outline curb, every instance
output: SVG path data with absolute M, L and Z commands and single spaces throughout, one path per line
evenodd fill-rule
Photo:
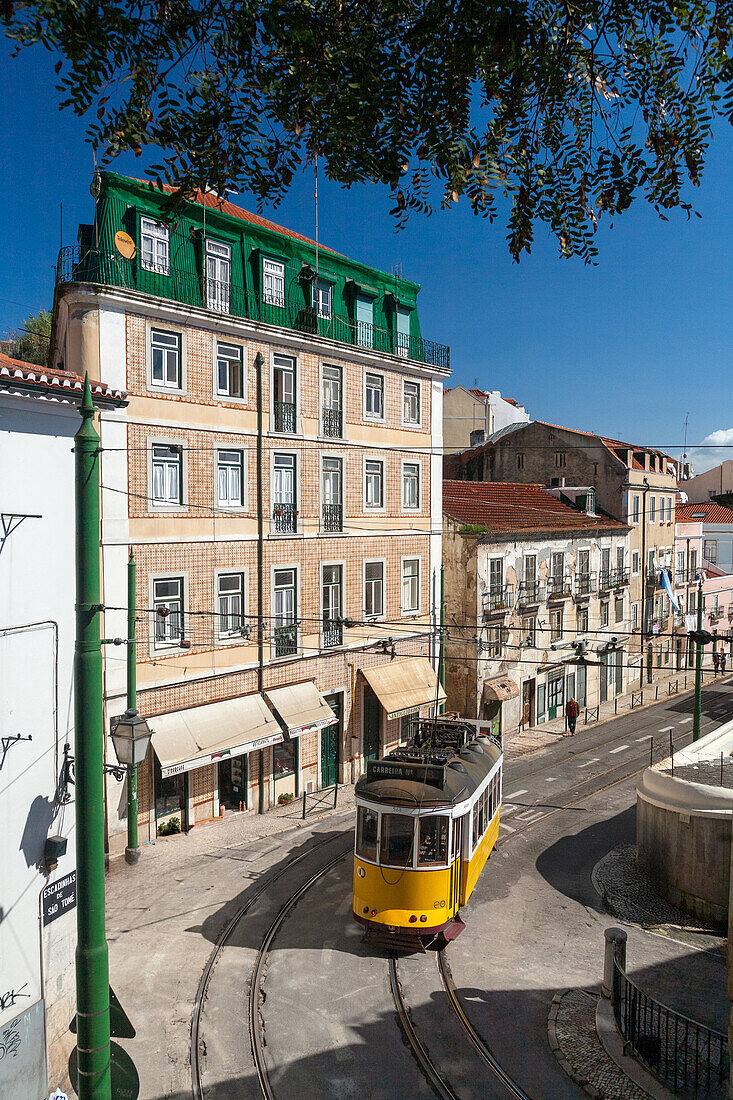
M 549 1046 L 560 1066 L 569 1077 L 585 1091 L 587 1095 L 597 1100 L 604 1100 L 604 1094 L 589 1083 L 586 1077 L 574 1069 L 563 1054 L 558 1041 L 556 1028 L 558 1012 L 562 1001 L 566 994 L 574 991 L 570 988 L 566 988 L 555 993 L 553 997 L 547 1024 Z

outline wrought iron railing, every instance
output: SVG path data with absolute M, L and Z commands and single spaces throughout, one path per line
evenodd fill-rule
M 297 523 L 297 512 L 294 503 L 275 503 L 273 506 L 273 525 L 275 533 L 292 533 L 296 531 Z
M 519 584 L 518 601 L 521 604 L 534 604 L 539 603 L 543 600 L 544 588 L 536 581 L 524 581 Z
M 677 1013 L 646 993 L 628 977 L 614 952 L 612 1002 L 616 1023 L 627 1047 L 631 1048 L 636 1058 L 647 1066 L 677 1093 L 724 1099 L 729 1069 L 728 1041 L 724 1034 Z
M 296 429 L 296 423 L 295 404 L 291 402 L 274 401 L 273 405 L 274 417 L 274 430 L 278 432 L 295 433 Z
M 343 530 L 343 506 L 340 504 L 324 504 L 323 508 L 322 529 L 325 531 L 338 532 Z
M 173 267 L 150 270 L 142 266 L 140 259 L 126 260 L 119 254 L 98 249 L 80 250 L 79 245 L 60 249 L 56 267 L 56 283 L 84 282 L 132 289 L 185 304 L 292 329 L 313 335 L 444 368 L 450 367 L 449 347 L 415 336 L 400 336 L 396 331 L 335 316 L 322 317 L 315 308 L 305 306 L 302 286 L 294 289 L 284 298 L 254 294 L 235 282 L 219 282 L 195 273 Z
M 483 594 L 483 607 L 484 611 L 493 612 L 508 610 L 511 606 L 513 591 L 512 586 L 504 586 L 500 587 L 491 588 Z
M 339 409 L 322 408 L 322 426 L 323 436 L 329 438 L 342 438 L 342 411 Z
M 575 581 L 575 596 L 589 596 L 594 589 L 594 576 L 590 573 L 576 574 Z
M 549 576 L 547 584 L 547 593 L 549 599 L 562 597 L 568 595 L 570 590 L 570 585 L 569 578 L 562 576 Z
M 325 648 L 333 647 L 342 645 L 343 639 L 343 628 L 341 623 L 328 619 L 324 618 L 322 630 L 323 646 Z
M 293 623 L 287 625 L 274 627 L 273 633 L 275 656 L 280 657 L 297 653 L 297 624 Z
M 599 574 L 599 581 L 598 585 L 599 591 L 608 591 L 612 585 L 612 577 L 613 575 L 610 569 L 608 570 L 601 570 Z

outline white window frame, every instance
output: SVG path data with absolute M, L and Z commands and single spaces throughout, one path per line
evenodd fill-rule
M 343 364 L 327 361 L 319 362 L 319 371 L 318 414 L 321 437 L 334 441 L 345 438 L 346 430 L 344 392 L 345 386 L 345 370 Z M 323 433 L 323 416 L 325 408 L 325 377 L 324 373 L 327 368 L 339 372 L 339 409 L 341 416 L 341 435 L 337 437 L 331 436 L 325 437 Z
M 649 495 L 648 500 L 648 510 L 647 514 L 649 523 L 656 523 L 656 499 L 653 495 Z
M 342 512 L 342 532 L 326 532 L 330 536 L 337 536 L 346 531 L 345 501 L 346 487 L 346 454 L 327 451 L 323 451 L 320 457 L 319 468 L 319 527 L 323 531 L 324 513 L 324 507 L 326 503 L 325 485 L 326 483 L 324 461 L 329 460 L 338 460 L 340 464 L 340 501 Z M 336 563 L 324 563 L 328 564 L 338 564 Z
M 630 606 L 630 627 L 632 631 L 638 631 L 639 627 L 639 602 L 632 602 Z
M 365 420 L 378 423 L 385 423 L 386 419 L 386 378 L 384 373 L 380 371 L 371 369 L 365 369 L 363 379 L 363 415 Z M 368 389 L 367 380 L 370 377 L 381 379 L 382 410 L 381 415 L 377 415 L 367 410 L 367 393 Z
M 299 618 L 299 610 L 301 606 L 301 581 L 299 564 L 292 563 L 280 563 L 271 566 L 270 589 L 270 601 L 271 617 L 270 622 L 273 629 L 271 644 L 271 661 L 278 661 L 291 660 L 295 657 L 301 655 L 302 649 L 302 639 Z M 294 621 L 296 625 L 296 646 L 294 652 L 277 657 L 275 640 L 274 636 L 275 620 L 275 573 L 289 570 L 294 572 Z
M 247 506 L 247 473 L 246 451 L 239 445 L 216 444 L 214 458 L 214 493 L 215 507 L 219 510 L 232 511 L 230 510 L 245 511 Z M 233 503 L 221 500 L 219 492 L 219 473 L 220 457 L 222 453 L 238 454 L 240 462 L 240 503 Z
M 607 598 L 603 600 L 599 601 L 599 626 L 602 628 L 607 628 L 610 624 L 610 602 Z
M 215 335 L 212 342 L 213 348 L 213 396 L 227 402 L 245 403 L 247 399 L 247 362 L 245 348 L 235 340 L 223 339 Z M 235 395 L 224 391 L 219 388 L 219 346 L 239 352 L 241 391 L 241 395 Z
M 299 515 L 301 496 L 299 453 L 295 450 L 280 448 L 275 448 L 270 451 L 270 528 L 271 534 L 284 538 L 293 538 L 301 533 L 300 517 Z M 277 503 L 275 499 L 275 456 L 285 456 L 293 459 L 293 491 L 295 510 L 295 531 L 289 532 L 275 532 L 274 509 Z
M 149 634 L 149 651 L 151 655 L 157 652 L 181 648 L 181 642 L 188 640 L 188 577 L 185 571 L 157 573 L 149 575 L 149 605 L 151 609 L 149 619 L 150 623 Z M 156 636 L 156 627 L 159 618 L 156 611 L 158 604 L 164 605 L 165 599 L 156 599 L 155 591 L 157 582 L 169 582 L 172 581 L 181 582 L 181 602 L 182 630 L 177 639 L 171 640 L 158 640 Z M 169 623 L 167 618 L 164 623 Z M 168 601 L 173 598 L 167 597 Z
M 140 215 L 140 246 L 139 251 L 141 267 L 147 271 L 166 276 L 170 276 L 170 234 L 169 227 L 165 224 L 147 216 Z M 146 238 L 150 240 L 151 244 L 150 250 L 151 258 L 147 258 L 145 244 Z M 157 256 L 161 245 L 160 252 L 164 258 L 159 263 Z
M 417 513 L 421 511 L 422 505 L 422 470 L 420 462 L 402 460 L 401 467 L 401 502 L 402 512 L 408 512 Z M 417 502 L 415 505 L 406 503 L 406 498 L 407 476 L 406 471 L 408 467 L 417 471 L 416 486 L 417 484 Z
M 633 524 L 637 524 L 640 522 L 641 514 L 641 499 L 640 494 L 633 494 L 631 500 L 631 512 L 630 517 Z
M 302 434 L 299 387 L 300 381 L 300 361 L 298 356 L 277 352 L 272 352 L 270 362 L 270 390 L 269 405 L 270 427 L 271 433 L 278 437 L 291 438 Z M 286 370 L 291 369 L 293 374 L 293 397 L 295 424 L 293 432 L 275 430 L 275 373 L 276 369 Z M 284 363 L 276 363 L 276 360 L 288 360 L 291 367 L 286 367 Z
M 401 586 L 400 594 L 401 612 L 402 616 L 411 615 L 416 615 L 420 613 L 421 605 L 421 581 L 422 565 L 420 557 L 415 555 L 406 555 L 401 558 L 401 568 L 400 572 Z M 405 596 L 405 567 L 408 562 L 417 562 L 416 582 L 415 584 L 416 604 L 414 607 L 405 606 L 404 598 Z
M 640 568 L 640 560 L 641 556 L 639 550 L 633 550 L 631 554 L 631 574 L 635 576 L 639 574 Z
M 341 614 L 342 619 L 346 617 L 345 604 L 345 592 L 346 560 L 328 560 L 319 562 L 319 590 L 318 594 L 319 606 L 319 624 L 318 628 L 320 637 L 319 646 L 327 652 L 340 649 L 340 646 L 325 646 L 323 629 L 324 619 L 324 603 L 323 599 L 324 579 L 324 569 L 329 568 L 340 568 L 341 574 L 340 578 Z M 346 628 L 342 626 L 342 645 L 345 644 Z
M 262 299 L 264 303 L 281 308 L 285 307 L 286 294 L 285 279 L 286 266 L 284 262 L 263 255 L 261 267 L 262 291 Z M 275 280 L 281 280 L 282 294 L 278 297 Z M 270 265 L 270 270 L 266 270 L 266 265 Z
M 321 278 L 313 280 L 311 287 L 312 293 L 312 306 L 317 312 L 317 316 L 326 319 L 332 318 L 333 294 L 333 287 L 331 283 Z M 325 293 L 325 300 L 327 308 L 323 309 L 324 299 L 324 291 Z
M 232 567 L 234 568 L 222 568 L 215 570 L 214 579 L 214 605 L 216 609 L 216 641 L 218 645 L 250 645 L 253 639 L 238 631 L 222 633 L 221 629 L 220 600 L 221 596 L 220 589 L 221 577 L 239 576 L 241 580 L 241 610 L 240 614 L 243 626 L 247 627 L 248 607 L 248 573 L 247 569 Z
M 185 393 L 186 367 L 186 343 L 185 334 L 182 330 L 162 325 L 146 323 L 146 384 L 148 389 L 160 393 Z M 162 381 L 155 380 L 153 376 L 153 340 L 155 333 L 167 337 L 175 337 L 177 341 L 178 359 L 177 381 L 175 385 L 166 381 L 167 367 L 164 365 L 164 377 Z M 165 350 L 169 351 L 173 348 L 169 347 Z
M 422 395 L 422 385 L 420 380 L 412 378 L 403 378 L 402 383 L 402 427 L 422 427 L 422 410 L 423 406 Z M 417 419 L 408 419 L 405 414 L 406 408 L 406 386 L 413 386 L 417 387 Z
M 371 456 L 365 456 L 363 460 L 363 506 L 365 512 L 376 513 L 384 513 L 386 509 L 386 487 L 385 483 L 386 471 L 386 464 L 384 459 Z M 375 476 L 373 471 L 370 475 L 366 467 L 371 464 L 378 464 L 381 468 L 381 504 L 377 505 L 368 503 L 367 482 L 368 476 Z
M 562 640 L 564 629 L 564 609 L 560 607 L 550 609 L 548 618 L 549 638 L 550 642 Z M 553 625 L 553 618 L 558 619 L 559 616 L 559 629 Z
M 171 438 L 154 436 L 146 438 L 147 464 L 147 504 L 146 511 L 154 513 L 174 513 L 183 511 L 187 508 L 188 500 L 188 455 L 187 440 L 182 438 Z M 158 502 L 154 501 L 154 473 L 153 448 L 159 446 L 178 449 L 180 453 L 180 501 L 176 503 Z
M 384 620 L 386 616 L 386 559 L 382 558 L 372 558 L 363 560 L 362 571 L 362 598 L 364 618 L 365 621 L 374 622 Z M 382 569 L 381 584 L 381 595 L 382 609 L 380 613 L 376 614 L 367 612 L 366 606 L 367 602 L 366 598 L 367 586 L 366 570 L 367 565 L 380 564 Z

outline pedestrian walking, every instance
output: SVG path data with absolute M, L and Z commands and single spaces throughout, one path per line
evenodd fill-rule
M 712 655 L 714 670 L 716 675 L 720 672 L 721 654 L 716 650 L 714 650 Z
M 719 660 L 720 658 L 720 670 L 723 675 L 726 671 L 726 656 L 725 652 L 721 649 Z
M 571 697 L 566 704 L 565 709 L 565 715 L 569 731 L 572 736 L 575 732 L 576 724 L 580 711 L 580 707 L 579 704 L 575 698 Z

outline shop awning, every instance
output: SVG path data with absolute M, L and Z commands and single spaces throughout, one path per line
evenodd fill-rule
M 378 698 L 389 721 L 413 713 L 424 705 L 445 702 L 446 694 L 439 684 L 432 666 L 426 657 L 411 657 L 371 668 L 361 670 L 363 675 Z
M 483 693 L 485 699 L 502 701 L 510 699 L 519 695 L 519 686 L 508 676 L 500 676 L 484 682 Z
M 149 725 L 152 731 L 152 744 L 160 763 L 163 777 L 199 768 L 225 757 L 240 755 L 283 741 L 283 733 L 261 695 L 255 694 L 187 709 L 149 718 Z
M 297 684 L 266 691 L 265 695 L 277 712 L 287 730 L 289 737 L 293 738 L 336 723 L 338 719 L 312 681 Z

